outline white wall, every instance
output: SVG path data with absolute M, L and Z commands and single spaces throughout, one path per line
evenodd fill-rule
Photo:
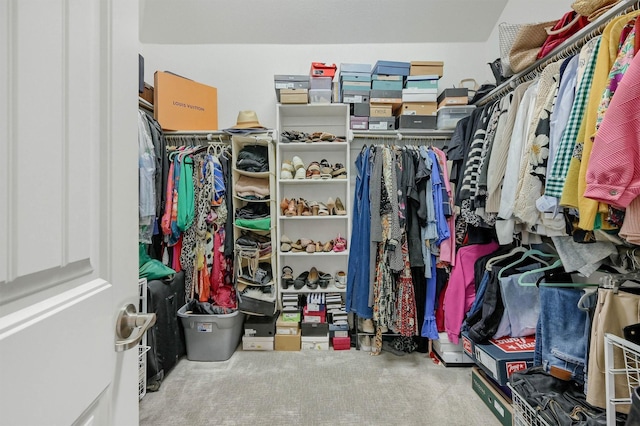
M 487 64 L 499 56 L 496 28 L 488 40 L 475 43 L 368 44 L 336 45 L 172 45 L 144 44 L 140 46 L 140 53 L 145 57 L 145 81 L 153 85 L 153 74 L 156 69 L 170 71 L 218 88 L 219 128 L 227 128 L 235 124 L 238 111 L 247 109 L 256 111 L 262 124 L 268 127 L 275 127 L 275 96 L 273 74 L 307 74 L 312 61 L 336 63 L 346 62 L 374 64 L 378 59 L 403 61 L 420 60 L 434 60 L 445 61 L 444 75 L 440 82 L 440 89 L 457 85 L 462 78 L 474 78 L 478 83 L 495 82 Z M 509 0 L 498 22 L 534 22 L 558 19 L 569 9 L 570 0 L 539 0 L 533 1 Z

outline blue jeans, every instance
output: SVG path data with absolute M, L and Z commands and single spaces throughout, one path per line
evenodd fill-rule
M 366 146 L 360 153 L 355 163 L 358 171 L 355 186 L 353 213 L 353 222 L 350 246 L 347 280 L 346 307 L 346 312 L 355 312 L 360 318 L 373 318 L 373 309 L 369 304 L 370 278 L 370 265 L 369 261 L 370 251 L 370 216 L 369 183 L 371 168 L 369 158 L 370 150 Z
M 576 381 L 583 382 L 588 350 L 588 341 L 590 330 L 588 326 L 588 314 L 578 307 L 578 303 L 584 293 L 581 289 L 541 286 L 539 291 L 541 308 L 536 339 L 536 351 L 534 355 L 534 365 L 542 365 L 545 371 L 554 375 L 556 371 L 562 374 L 567 374 Z

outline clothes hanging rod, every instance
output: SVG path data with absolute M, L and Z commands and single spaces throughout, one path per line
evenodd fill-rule
M 627 0 L 620 2 L 588 25 L 569 38 L 563 43 L 554 49 L 547 55 L 534 63 L 519 73 L 513 75 L 506 81 L 499 85 L 488 94 L 476 102 L 475 105 L 481 106 L 498 99 L 515 89 L 519 84 L 537 77 L 545 67 L 551 63 L 578 53 L 583 46 L 591 39 L 601 34 L 608 23 L 613 17 L 625 14 L 638 9 L 640 6 L 639 0 Z
M 154 105 L 149 102 L 143 98 L 139 97 L 139 107 L 141 107 L 151 112 L 154 112 Z
M 354 139 L 358 138 L 371 139 L 386 139 L 403 140 L 407 139 L 412 140 L 450 140 L 453 134 L 453 130 L 418 130 L 412 131 L 407 129 L 401 131 L 395 130 L 381 131 L 351 130 L 351 138 Z

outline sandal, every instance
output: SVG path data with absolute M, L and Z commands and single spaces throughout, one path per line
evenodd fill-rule
M 339 163 L 336 163 L 333 169 L 332 173 L 332 177 L 335 178 L 339 178 L 344 179 L 347 177 L 346 173 L 346 169 L 343 164 Z
M 293 283 L 294 288 L 298 290 L 303 289 L 307 282 L 307 278 L 309 275 L 309 271 L 304 271 L 297 277 L 295 279 Z
M 333 169 L 330 163 L 325 159 L 324 159 L 320 161 L 320 166 L 321 178 L 324 179 L 331 179 L 332 175 Z
M 333 248 L 333 242 L 331 239 L 324 244 L 322 252 L 331 252 Z
M 284 289 L 288 289 L 289 287 L 290 286 L 294 284 L 293 272 L 292 268 L 288 266 L 284 266 L 282 269 L 281 283 L 281 287 Z
M 338 215 L 346 215 L 346 210 L 340 198 L 338 196 L 335 201 L 335 214 Z
M 334 240 L 334 244 L 333 251 L 336 252 L 342 252 L 346 250 L 346 243 L 347 243 L 345 238 L 342 238 L 340 234 L 338 234 L 338 237 Z
M 320 179 L 321 177 L 320 166 L 318 162 L 315 161 L 311 163 L 310 164 L 307 169 L 306 176 L 307 179 Z
M 315 243 L 311 243 L 306 246 L 306 252 L 311 254 L 316 252 L 316 245 Z
M 284 215 L 285 215 L 287 209 L 288 209 L 290 201 L 285 197 L 286 198 L 283 198 L 280 204 L 281 213 Z
M 302 205 L 301 209 L 299 204 L 298 210 L 300 216 L 311 216 L 312 214 L 309 205 L 306 201 L 301 199 L 301 203 Z
M 292 251 L 295 252 L 299 252 L 303 251 L 303 247 L 301 241 L 302 240 L 298 240 L 294 243 L 290 243 Z
M 291 251 L 292 247 L 292 241 L 287 236 L 283 234 L 281 237 L 281 246 L 280 248 L 282 252 L 286 252 Z
M 294 167 L 287 161 L 289 160 L 284 160 L 286 161 L 282 163 L 281 169 L 280 176 L 281 179 L 293 179 Z
M 297 169 L 295 173 L 294 179 L 305 179 L 306 177 L 306 171 L 303 166 L 302 168 Z
M 309 203 L 309 205 L 311 212 L 312 216 L 318 216 L 319 212 L 319 206 L 318 202 L 314 201 L 313 201 Z
M 317 215 L 320 216 L 325 216 L 329 215 L 329 211 L 325 203 L 320 202 L 319 204 L 318 202 L 318 208 Z
M 299 156 L 294 156 L 292 159 L 292 164 L 295 170 L 304 169 L 305 167 L 303 162 Z
M 319 277 L 318 271 L 316 267 L 312 267 L 307 276 L 307 286 L 311 289 L 315 289 L 318 287 Z

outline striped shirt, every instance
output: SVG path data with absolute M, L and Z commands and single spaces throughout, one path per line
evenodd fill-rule
M 567 173 L 569 168 L 577 137 L 585 111 L 595 68 L 597 54 L 600 46 L 601 37 L 599 36 L 590 40 L 583 48 L 581 53 L 589 54 L 582 77 L 578 84 L 575 98 L 567 124 L 562 136 L 551 170 L 547 177 L 545 191 L 545 195 L 560 198 L 562 194 Z

